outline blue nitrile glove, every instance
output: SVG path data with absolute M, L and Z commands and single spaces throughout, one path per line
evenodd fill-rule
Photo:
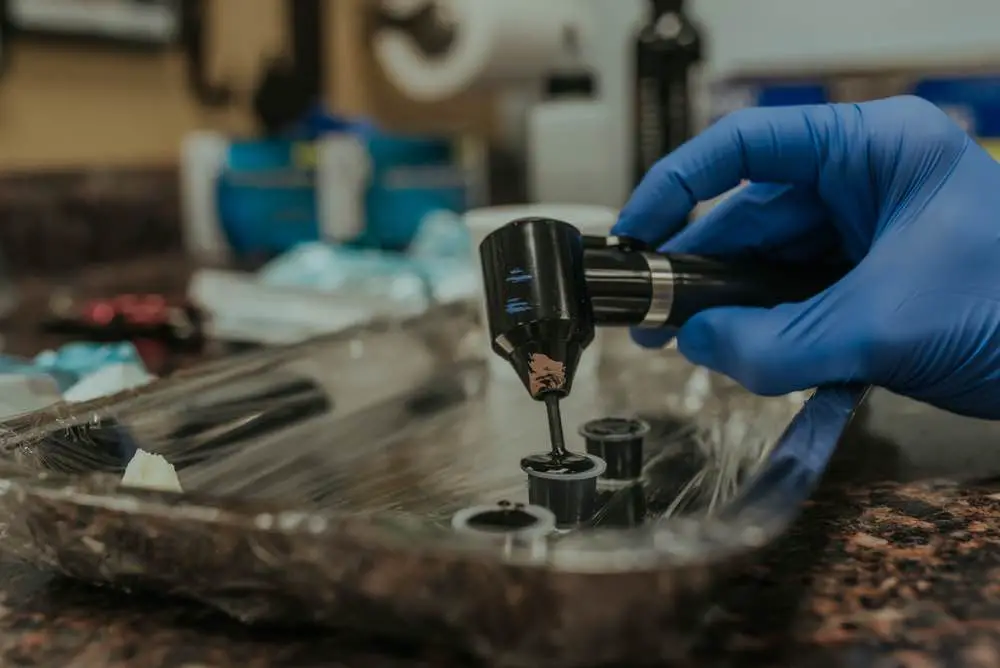
M 858 382 L 878 385 L 959 413 L 990 418 L 1000 418 L 1000 166 L 935 106 L 918 98 L 901 97 L 868 103 L 744 110 L 730 115 L 659 162 L 644 179 L 621 214 L 613 232 L 655 242 L 676 233 L 695 204 L 726 192 L 745 178 L 752 183 L 664 244 L 663 250 L 722 256 L 764 253 L 786 260 L 817 261 L 836 248 L 855 266 L 842 280 L 810 301 L 768 309 L 716 308 L 695 316 L 677 332 L 678 348 L 689 360 L 728 375 L 758 394 L 775 395 L 831 383 Z M 642 345 L 660 346 L 669 338 L 662 333 L 636 332 Z

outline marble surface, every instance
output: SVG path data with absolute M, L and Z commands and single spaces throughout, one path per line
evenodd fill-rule
M 933 474 L 933 466 L 917 471 L 904 465 L 897 446 L 859 436 L 847 441 L 822 490 L 809 502 L 796 526 L 719 590 L 688 665 L 721 667 L 746 665 L 874 667 L 1000 666 L 1000 481 L 979 483 L 915 480 Z M 440 648 L 394 645 L 375 640 L 308 629 L 250 628 L 193 603 L 89 586 L 0 558 L 0 665 L 64 668 L 108 666 L 142 668 L 368 666 L 380 668 L 475 665 Z M 175 258 L 92 275 L 80 285 L 88 290 L 169 288 L 184 284 Z M 10 348 L 26 354 L 58 342 L 36 337 L 30 309 L 4 331 Z M 37 283 L 31 288 L 41 297 L 46 286 Z M 904 469 L 909 482 L 894 482 Z M 982 471 L 972 462 L 965 475 Z M 997 449 L 985 441 L 982 450 Z

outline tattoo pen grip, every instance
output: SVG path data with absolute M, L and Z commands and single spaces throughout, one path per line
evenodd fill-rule
M 699 312 L 715 307 L 746 307 L 771 308 L 780 304 L 802 302 L 818 294 L 836 282 L 844 273 L 843 268 L 809 267 L 745 261 L 733 262 L 692 255 L 664 254 L 664 258 L 670 264 L 672 276 L 672 302 L 664 326 L 679 327 Z
M 588 295 L 592 305 L 595 324 L 602 326 L 637 326 L 645 328 L 678 327 L 699 312 L 716 307 L 735 306 L 769 308 L 782 303 L 801 302 L 819 293 L 837 281 L 846 271 L 844 267 L 806 266 L 754 261 L 731 261 L 693 255 L 648 252 L 625 244 L 621 246 L 589 247 L 585 252 L 584 263 Z

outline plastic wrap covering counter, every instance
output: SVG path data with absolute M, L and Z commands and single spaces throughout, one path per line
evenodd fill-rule
M 642 478 L 649 516 L 629 529 L 591 526 L 548 535 L 526 549 L 454 531 L 449 520 L 461 508 L 527 497 L 518 459 L 547 445 L 544 412 L 509 378 L 486 379 L 481 357 L 482 337 L 465 311 L 447 310 L 399 328 L 369 329 L 229 361 L 105 401 L 47 410 L 6 425 L 0 492 L 7 548 L 75 577 L 127 587 L 149 587 L 202 600 L 246 621 L 308 622 L 462 646 L 498 665 L 587 665 L 617 661 L 632 663 L 680 657 L 698 626 L 717 578 L 784 530 L 808 495 L 864 392 L 858 389 L 828 389 L 806 396 L 758 399 L 723 379 L 693 368 L 675 354 L 608 350 L 598 379 L 580 383 L 565 404 L 565 419 L 572 424 L 638 407 L 652 426 Z M 124 488 L 118 483 L 123 462 L 135 447 L 164 455 L 177 469 L 184 494 Z M 67 445 L 90 454 L 69 456 Z

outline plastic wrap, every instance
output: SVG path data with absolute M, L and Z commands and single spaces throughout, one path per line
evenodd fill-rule
M 859 388 L 829 389 L 815 394 L 763 399 L 685 362 L 674 352 L 637 354 L 629 347 L 606 349 L 598 377 L 581 380 L 563 406 L 569 432 L 590 418 L 639 412 L 649 424 L 642 480 L 602 497 L 602 512 L 577 529 L 503 537 L 455 530 L 455 517 L 469 507 L 526 503 L 526 481 L 518 460 L 548 446 L 544 412 L 511 375 L 487 377 L 483 337 L 471 309 L 450 306 L 399 326 L 372 326 L 290 347 L 265 350 L 219 362 L 116 396 L 71 406 L 63 404 L 5 422 L 0 437 L 0 494 L 7 549 L 76 577 L 126 587 L 147 587 L 196 598 L 246 621 L 307 622 L 458 645 L 499 665 L 574 665 L 673 658 L 682 653 L 718 575 L 785 529 L 812 488 L 863 393 Z M 124 468 L 138 451 L 161 456 L 175 469 L 181 493 L 123 486 Z M 639 496 L 643 515 L 626 527 L 603 522 L 615 505 L 629 504 Z

